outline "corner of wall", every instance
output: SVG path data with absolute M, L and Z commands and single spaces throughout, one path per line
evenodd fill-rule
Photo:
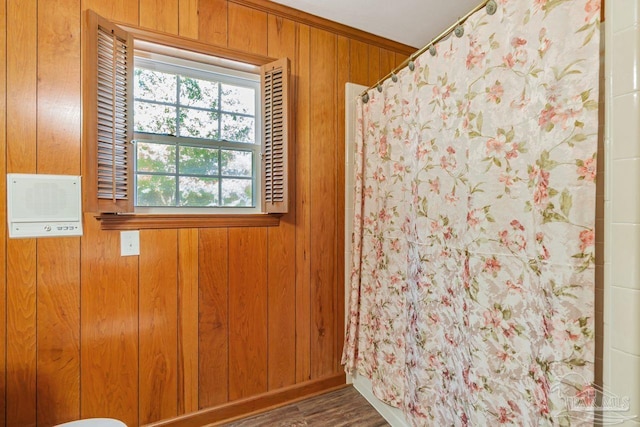
M 604 271 L 603 338 L 603 384 L 606 390 L 616 396 L 629 399 L 629 410 L 623 416 L 640 415 L 640 320 L 640 217 L 640 124 L 638 120 L 640 113 L 640 0 L 618 0 L 606 2 L 605 48 L 605 128 L 604 132 L 605 180 L 603 215 L 604 219 Z

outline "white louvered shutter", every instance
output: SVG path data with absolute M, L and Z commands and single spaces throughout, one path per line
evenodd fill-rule
M 289 184 L 288 175 L 290 170 L 289 135 L 289 88 L 290 66 L 287 57 L 261 67 L 262 81 L 263 140 L 262 165 L 262 201 L 263 211 L 267 213 L 287 213 L 289 205 Z
M 125 31 L 88 10 L 85 35 L 84 94 L 85 98 L 84 115 L 84 128 L 85 166 L 83 171 L 85 191 L 85 210 L 92 212 L 133 212 L 133 148 L 130 143 L 132 138 L 133 74 L 133 44 L 131 36 Z

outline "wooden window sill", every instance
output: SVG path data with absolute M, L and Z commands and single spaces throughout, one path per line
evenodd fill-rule
M 273 214 L 231 214 L 193 215 L 133 214 L 100 214 L 95 217 L 100 221 L 102 230 L 129 230 L 152 229 L 198 228 L 244 227 L 271 227 L 279 225 L 281 215 Z

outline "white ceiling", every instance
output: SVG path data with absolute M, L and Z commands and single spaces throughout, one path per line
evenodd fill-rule
M 272 1 L 318 16 L 384 37 L 417 48 L 421 48 L 480 3 L 480 0 L 450 0 L 446 1 L 438 0 L 272 0 Z

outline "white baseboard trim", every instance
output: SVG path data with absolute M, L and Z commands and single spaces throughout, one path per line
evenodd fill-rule
M 385 419 L 392 427 L 410 427 L 403 413 L 400 409 L 390 406 L 375 397 L 372 391 L 372 386 L 371 381 L 367 378 L 359 375 L 354 377 L 349 376 L 347 381 L 352 383 L 354 387 Z

